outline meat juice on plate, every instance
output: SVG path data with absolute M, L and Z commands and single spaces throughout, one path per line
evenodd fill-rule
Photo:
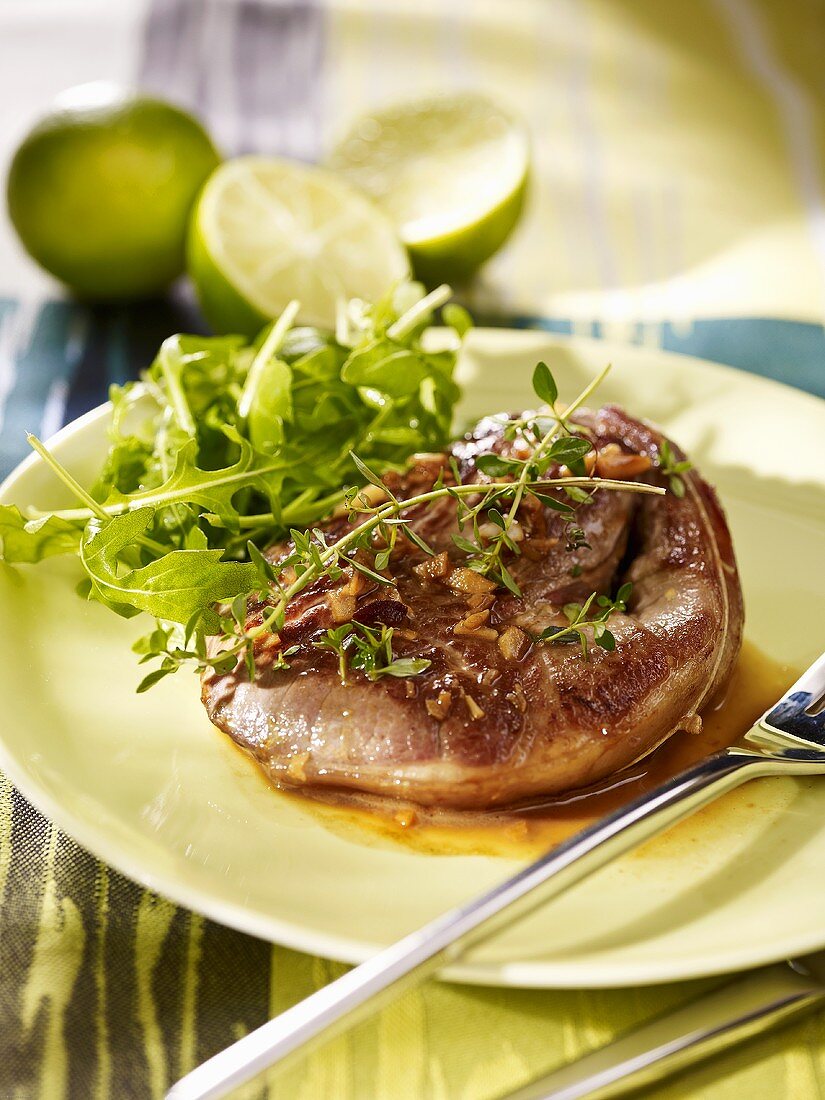
M 299 578 L 287 572 L 290 597 L 247 606 L 245 628 L 255 640 L 254 668 L 242 663 L 203 675 L 203 700 L 211 721 L 245 749 L 277 785 L 352 791 L 354 799 L 407 798 L 411 804 L 466 814 L 560 797 L 619 775 L 678 731 L 698 731 L 698 714 L 729 680 L 740 645 L 744 609 L 730 534 L 715 493 L 699 474 L 655 428 L 610 404 L 594 412 L 576 411 L 576 437 L 561 437 L 549 446 L 562 449 L 535 464 L 515 456 L 539 452 L 556 428 L 535 445 L 522 417 L 486 416 L 445 454 L 417 455 L 403 473 L 371 486 L 386 501 L 365 520 L 342 515 L 327 522 L 319 537 L 342 547 L 335 577 L 316 575 L 309 557 Z M 561 476 L 569 447 L 591 456 L 598 492 L 575 494 Z M 396 527 L 351 553 L 353 540 L 370 537 L 379 515 L 403 511 L 406 537 L 391 539 Z M 299 543 L 274 545 L 266 551 L 271 566 L 291 570 L 310 540 L 298 534 Z M 459 507 L 453 493 L 473 502 L 473 521 Z M 446 470 L 452 485 L 435 489 Z
M 595 786 L 501 811 L 455 812 L 418 807 L 410 802 L 383 800 L 340 790 L 311 788 L 280 790 L 279 795 L 289 798 L 313 814 L 319 823 L 352 841 L 369 845 L 389 843 L 432 854 L 480 854 L 519 858 L 534 857 L 653 788 L 709 754 L 741 742 L 749 728 L 796 679 L 799 671 L 772 660 L 746 641 L 733 674 L 723 694 L 704 709 L 702 727 L 698 733 L 678 732 L 648 757 Z M 702 813 L 719 813 L 723 803 L 716 803 Z

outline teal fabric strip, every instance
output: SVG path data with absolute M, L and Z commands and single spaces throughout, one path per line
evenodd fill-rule
M 0 393 L 0 413 L 2 425 L 0 436 L 0 473 L 5 474 L 28 453 L 25 432 L 47 435 L 62 424 L 66 395 L 81 358 L 87 327 L 81 314 L 64 302 L 47 302 L 37 306 L 5 300 L 0 304 L 4 351 L 4 384 Z
M 692 321 L 689 325 L 678 327 L 666 322 L 657 328 L 660 346 L 665 350 L 714 361 L 782 382 L 825 398 L 825 327 L 816 324 L 767 318 L 706 318 Z M 490 323 L 527 328 L 538 328 L 563 334 L 572 334 L 573 326 L 570 320 L 525 316 L 491 319 Z M 640 324 L 633 335 L 633 342 L 641 345 L 646 330 Z M 590 335 L 600 339 L 603 334 L 601 323 L 592 322 Z M 576 330 L 580 335 L 583 327 L 577 324 Z
M 150 364 L 164 338 L 177 331 L 202 332 L 206 329 L 189 296 L 173 292 L 167 298 L 125 305 L 91 306 L 67 300 L 26 303 L 0 297 L 0 478 L 6 476 L 30 451 L 24 435 L 28 430 L 45 437 L 107 399 L 110 385 L 136 378 L 141 369 Z
M 162 339 L 174 331 L 206 331 L 202 320 L 190 300 L 174 295 L 166 299 L 124 307 L 89 307 L 68 301 L 51 301 L 34 308 L 7 298 L 0 300 L 0 328 L 5 362 L 0 387 L 0 476 L 5 476 L 28 452 L 24 431 L 47 434 L 62 422 L 70 421 L 106 399 L 110 384 L 133 378 L 151 361 Z M 766 318 L 698 319 L 685 328 L 665 323 L 656 330 L 663 349 L 727 364 L 825 397 L 825 329 L 820 325 Z M 569 319 L 522 316 L 514 317 L 478 317 L 479 323 L 537 329 L 571 335 L 574 327 Z M 604 334 L 601 324 L 592 322 L 588 334 L 597 339 Z M 647 332 L 637 325 L 632 341 L 641 345 Z

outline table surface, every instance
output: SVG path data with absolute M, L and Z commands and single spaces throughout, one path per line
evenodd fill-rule
M 535 165 L 527 216 L 511 243 L 463 296 L 481 318 L 630 341 L 705 356 L 825 394 L 825 8 L 814 0 L 704 0 L 678 5 L 649 0 L 283 0 L 121 0 L 0 0 L 0 163 L 55 92 L 92 78 L 134 81 L 199 111 L 226 153 L 258 151 L 317 161 L 355 114 L 376 103 L 458 87 L 480 87 L 521 111 L 533 131 Z M 50 826 L 0 776 L 0 1096 L 158 1098 L 177 1076 L 233 1039 L 340 974 L 343 966 L 257 941 L 211 923 L 127 882 Z M 269 1087 L 269 1097 L 350 1100 L 489 1100 L 713 984 L 696 982 L 632 990 L 525 992 L 431 984 L 412 992 Z M 6 472 L 25 454 L 24 429 L 44 436 L 105 398 L 108 385 L 134 376 L 169 332 L 204 328 L 185 286 L 161 301 L 129 307 L 87 307 L 72 303 L 21 253 L 8 222 L 0 219 L 0 472 Z M 813 1017 L 656 1090 L 659 1097 L 825 1097 L 825 1020 Z

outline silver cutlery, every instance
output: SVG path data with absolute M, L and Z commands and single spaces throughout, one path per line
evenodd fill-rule
M 651 1087 L 680 1071 L 783 1024 L 825 1002 L 825 953 L 820 953 L 753 971 L 641 1026 L 610 1043 L 500 1098 L 500 1100 L 608 1100 L 638 1089 Z
M 824 653 L 747 734 L 748 748 L 732 748 L 716 753 L 585 829 L 485 893 L 431 921 L 220 1052 L 181 1079 L 168 1093 L 168 1100 L 215 1100 L 271 1067 L 348 1028 L 397 995 L 548 902 L 599 869 L 729 791 L 754 778 L 781 775 L 825 775 L 825 659 Z

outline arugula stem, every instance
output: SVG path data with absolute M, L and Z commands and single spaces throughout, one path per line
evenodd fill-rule
M 159 456 L 161 473 L 164 483 L 171 476 L 172 470 L 169 459 L 169 452 L 167 444 L 168 436 L 168 425 L 164 422 L 158 432 L 157 452 Z M 174 504 L 170 509 L 181 536 L 185 537 L 185 531 L 182 519 L 182 509 Z
M 107 519 L 146 507 L 162 507 L 186 502 L 191 499 L 191 488 L 185 487 L 180 489 L 167 491 L 147 490 L 142 493 L 132 493 L 126 502 L 104 506 L 97 505 L 94 515 L 102 519 Z M 207 483 L 210 488 L 240 483 L 289 467 L 289 463 L 282 461 L 256 467 L 251 471 L 247 470 L 232 474 L 217 476 Z M 91 507 L 89 510 L 79 509 L 72 509 L 43 513 L 39 515 L 53 515 L 62 519 L 78 520 L 91 518 Z
M 108 517 L 102 507 L 76 480 L 35 435 L 27 433 L 26 437 L 29 444 L 73 494 L 86 504 L 90 512 L 98 519 L 106 520 Z
M 237 406 L 239 418 L 246 420 L 260 385 L 264 370 L 270 361 L 279 351 L 287 334 L 292 326 L 300 308 L 300 302 L 293 298 L 287 305 L 273 326 L 253 360 L 241 391 Z
M 411 332 L 423 317 L 446 303 L 452 295 L 452 289 L 446 284 L 442 284 L 422 298 L 412 306 L 387 329 L 386 334 L 390 340 L 400 340 Z
M 88 510 L 77 510 L 81 515 L 70 515 L 69 518 L 98 519 L 107 522 L 110 517 L 103 508 L 76 480 L 35 435 L 27 432 L 27 440 L 29 444 L 70 491 L 88 506 Z M 136 541 L 146 548 L 162 556 L 168 552 L 168 548 L 146 536 L 139 536 Z M 57 512 L 41 514 L 58 516 Z
M 197 430 L 195 422 L 187 400 L 179 381 L 170 368 L 167 346 L 168 340 L 162 344 L 158 357 L 159 368 L 165 381 L 171 406 L 176 420 L 180 429 L 189 437 L 195 437 Z M 173 341 L 179 339 L 176 337 L 170 337 Z

